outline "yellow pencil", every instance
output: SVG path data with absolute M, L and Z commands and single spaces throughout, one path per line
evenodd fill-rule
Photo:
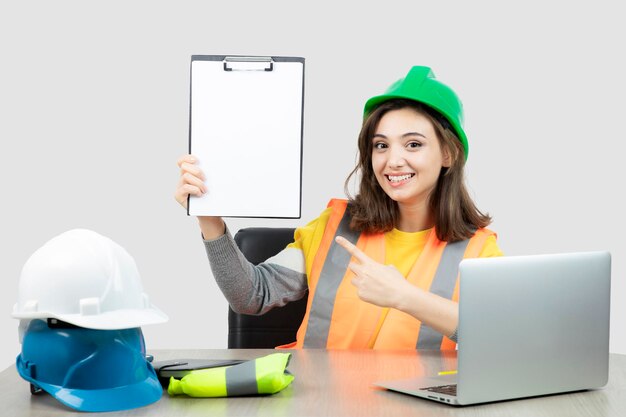
M 452 370 L 450 371 L 444 371 L 438 372 L 438 375 L 446 375 L 457 374 L 457 370 Z

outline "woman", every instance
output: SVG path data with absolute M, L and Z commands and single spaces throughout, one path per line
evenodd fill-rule
M 393 84 L 384 95 L 371 98 L 366 104 L 363 127 L 359 136 L 359 162 L 346 181 L 346 187 L 351 176 L 358 173 L 361 179 L 358 194 L 349 200 L 331 200 L 328 207 L 317 219 L 296 230 L 293 243 L 280 253 L 257 266 L 249 264 L 238 250 L 222 219 L 215 217 L 198 217 L 212 269 L 219 286 L 235 311 L 248 314 L 262 314 L 272 308 L 309 295 L 306 313 L 295 342 L 284 347 L 350 348 L 454 348 L 458 318 L 458 264 L 462 258 L 501 256 L 494 233 L 486 228 L 491 219 L 476 208 L 464 186 L 463 171 L 468 152 L 467 139 L 463 130 L 461 102 L 450 88 L 436 80 L 429 67 L 413 67 L 406 77 Z M 201 195 L 207 191 L 193 155 L 180 157 L 181 178 L 174 197 L 186 208 L 187 195 Z

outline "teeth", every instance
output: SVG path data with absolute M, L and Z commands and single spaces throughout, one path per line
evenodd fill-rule
M 408 174 L 406 175 L 398 176 L 394 176 L 388 175 L 389 180 L 392 182 L 399 182 L 410 178 L 414 175 L 412 174 Z

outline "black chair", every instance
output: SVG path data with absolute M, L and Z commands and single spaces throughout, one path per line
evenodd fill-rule
M 306 308 L 307 296 L 300 300 L 289 303 L 282 307 L 275 308 L 263 315 L 255 316 L 235 313 L 229 306 L 228 324 L 229 322 L 228 348 L 273 348 L 279 345 L 290 343 L 296 340 L 296 333 L 303 319 Z M 234 239 L 240 249 L 246 258 L 255 265 L 262 262 L 281 251 L 285 246 L 293 241 L 294 228 L 261 228 L 253 227 L 239 230 Z

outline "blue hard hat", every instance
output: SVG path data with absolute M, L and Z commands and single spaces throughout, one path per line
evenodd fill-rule
M 147 405 L 159 400 L 163 391 L 152 365 L 146 360 L 144 339 L 140 328 L 117 330 L 97 330 L 78 327 L 71 325 L 51 328 L 44 320 L 32 320 L 24 335 L 21 354 L 17 356 L 16 364 L 19 375 L 36 388 L 43 389 L 63 404 L 81 411 L 97 412 L 126 410 Z

